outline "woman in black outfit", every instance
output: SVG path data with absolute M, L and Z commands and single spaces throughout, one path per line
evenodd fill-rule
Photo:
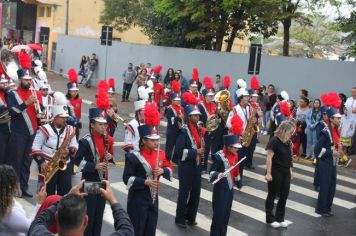
M 295 123 L 291 121 L 285 121 L 280 124 L 275 132 L 275 134 L 269 141 L 266 148 L 267 152 L 267 157 L 266 161 L 267 171 L 265 178 L 268 183 L 268 195 L 265 203 L 266 217 L 266 223 L 274 228 L 287 227 L 288 223 L 284 220 L 286 202 L 289 193 L 293 162 L 292 155 L 292 144 L 290 140 L 291 137 L 295 131 L 296 127 Z M 279 198 L 275 214 L 273 212 L 275 196 L 279 195 Z

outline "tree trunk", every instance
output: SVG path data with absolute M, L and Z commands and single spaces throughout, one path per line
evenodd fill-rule
M 284 34 L 283 45 L 283 56 L 289 56 L 289 49 L 290 33 L 291 22 L 291 18 L 290 17 L 282 21 L 283 25 Z
M 226 52 L 231 52 L 234 41 L 237 35 L 237 31 L 238 31 L 236 26 L 234 26 L 227 41 L 227 45 Z

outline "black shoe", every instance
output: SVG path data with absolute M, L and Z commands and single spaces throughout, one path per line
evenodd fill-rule
M 330 210 L 327 214 L 330 216 L 334 216 L 334 215 Z
M 22 197 L 26 197 L 31 198 L 33 197 L 32 193 L 27 190 L 23 190 L 22 193 Z
M 319 186 L 315 186 L 314 189 L 316 192 L 319 192 L 320 188 Z
M 187 228 L 186 224 L 182 223 L 176 223 L 176 224 L 179 228 L 186 229 Z
M 125 99 L 122 99 L 121 102 L 125 102 Z
M 193 222 L 187 221 L 187 224 L 190 226 L 196 226 L 197 224 L 197 222 L 195 221 Z

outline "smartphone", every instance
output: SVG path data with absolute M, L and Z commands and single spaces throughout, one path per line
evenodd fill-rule
M 85 181 L 83 185 L 83 186 L 80 191 L 84 193 L 91 194 L 100 194 L 100 188 L 106 189 L 106 185 L 105 182 L 93 182 Z
M 45 185 L 46 179 L 44 175 L 43 174 L 39 174 L 38 177 L 37 189 L 37 193 L 41 191 L 42 187 Z

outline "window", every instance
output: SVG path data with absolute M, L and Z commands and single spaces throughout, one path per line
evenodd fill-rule
M 51 8 L 49 5 L 46 10 L 46 15 L 47 17 L 51 17 Z
M 38 16 L 40 17 L 44 17 L 45 15 L 45 7 L 39 7 L 38 10 Z

